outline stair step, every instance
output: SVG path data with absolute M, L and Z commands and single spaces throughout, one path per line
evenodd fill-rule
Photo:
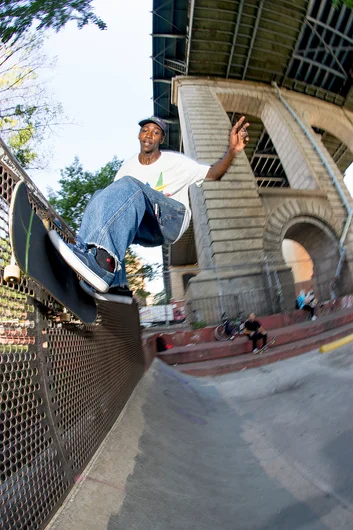
M 252 344 L 246 337 L 238 337 L 234 341 L 202 343 L 188 346 L 179 346 L 158 354 L 158 358 L 171 365 L 178 364 L 204 362 L 215 359 L 231 358 L 237 356 L 242 356 L 251 352 Z M 336 329 L 353 322 L 353 312 L 350 310 L 344 310 L 339 312 L 330 314 L 322 317 L 313 322 L 309 321 L 272 330 L 268 332 L 269 338 L 276 336 L 276 347 L 283 346 L 289 343 L 292 344 L 302 340 L 308 340 L 312 337 L 319 336 L 321 337 L 325 332 Z
M 271 348 L 266 352 L 259 355 L 249 354 L 219 359 L 215 359 L 187 364 L 176 365 L 175 368 L 180 372 L 196 376 L 213 376 L 255 367 L 275 362 L 317 349 L 322 345 L 346 336 L 353 333 L 353 323 L 351 322 L 333 331 L 329 330 L 319 335 L 315 335 L 309 338 L 284 345 L 277 345 Z

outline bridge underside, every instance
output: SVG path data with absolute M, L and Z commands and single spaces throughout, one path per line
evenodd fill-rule
M 336 10 L 328 0 L 299 0 L 295 2 L 284 0 L 234 0 L 230 1 L 216 0 L 153 0 L 153 92 L 155 113 L 169 122 L 170 127 L 166 144 L 167 149 L 180 150 L 180 133 L 177 109 L 171 103 L 170 81 L 177 75 L 191 75 L 271 83 L 275 81 L 279 86 L 331 102 L 348 109 L 353 110 L 352 72 L 353 52 L 353 11 L 345 6 Z
M 283 0 L 250 0 L 219 1 L 199 0 L 176 0 L 172 1 L 154 0 L 153 9 L 153 86 L 154 112 L 170 124 L 166 145 L 166 149 L 185 150 L 185 139 L 181 133 L 178 109 L 172 102 L 171 86 L 173 77 L 186 75 L 188 78 L 259 83 L 270 87 L 274 82 L 279 87 L 295 93 L 311 96 L 317 101 L 328 102 L 346 112 L 353 110 L 353 11 L 343 4 L 336 9 L 329 0 L 301 0 L 294 2 Z M 251 122 L 250 141 L 245 152 L 259 190 L 271 188 L 294 188 L 262 117 L 252 113 L 250 105 L 246 112 Z M 330 126 L 323 126 L 313 122 L 310 128 L 340 172 L 344 172 L 353 160 L 352 149 L 348 142 L 332 133 Z M 191 228 L 174 248 L 164 249 L 164 266 L 190 265 L 200 261 L 196 251 L 194 234 Z M 231 123 L 235 122 L 243 110 L 235 106 L 226 110 Z M 216 158 L 210 156 L 210 164 Z

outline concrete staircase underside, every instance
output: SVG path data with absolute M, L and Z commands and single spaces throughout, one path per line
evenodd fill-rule
M 234 340 L 222 343 L 218 342 L 202 343 L 187 346 L 179 346 L 158 354 L 159 358 L 168 364 L 173 366 L 179 371 L 190 375 L 201 376 L 211 376 L 223 374 L 234 371 L 238 371 L 278 361 L 316 349 L 323 345 L 353 333 L 353 309 L 344 309 L 343 310 L 323 316 L 314 321 L 308 321 L 274 329 L 267 330 L 269 339 L 276 337 L 275 344 L 266 352 L 260 355 L 251 354 L 252 343 L 245 337 L 239 337 Z

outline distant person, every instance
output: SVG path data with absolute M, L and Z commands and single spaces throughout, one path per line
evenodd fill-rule
M 156 338 L 156 347 L 157 353 L 163 352 L 167 350 L 168 349 L 166 343 L 165 339 L 162 337 L 160 336 Z
M 305 294 L 305 290 L 301 290 L 296 300 L 296 307 L 305 311 L 309 312 L 311 317 L 311 320 L 314 321 L 316 320 L 315 310 L 317 302 L 313 291 L 309 291 Z
M 190 224 L 191 214 L 188 195 L 191 184 L 201 184 L 203 180 L 219 181 L 228 170 L 235 156 L 243 150 L 249 139 L 247 129 L 249 125 L 243 116 L 230 131 L 228 149 L 223 157 L 211 166 L 199 163 L 180 153 L 160 150 L 167 134 L 167 124 L 156 116 L 139 121 L 140 130 L 139 134 L 140 152 L 122 165 L 117 174 L 114 182 L 104 189 L 96 192 L 86 207 L 75 244 L 66 244 L 54 230 L 49 233 L 50 239 L 63 258 L 84 281 L 80 285 L 92 296 L 99 299 L 131 303 L 132 294 L 127 287 L 124 259 L 127 248 L 132 244 L 139 244 L 146 247 L 153 247 L 165 244 L 170 245 L 179 240 Z M 216 140 L 220 137 L 215 123 L 214 130 L 207 131 Z
M 244 325 L 243 334 L 247 335 L 250 340 L 252 340 L 253 345 L 252 352 L 255 354 L 259 352 L 259 349 L 257 347 L 258 340 L 262 339 L 262 348 L 266 349 L 267 337 L 267 333 L 259 321 L 257 321 L 254 313 L 250 313 L 248 319 Z

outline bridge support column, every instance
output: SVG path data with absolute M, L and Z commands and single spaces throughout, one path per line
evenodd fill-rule
M 222 180 L 217 182 L 205 181 L 201 188 L 193 187 L 190 192 L 198 266 L 203 271 L 190 281 L 186 297 L 195 305 L 195 300 L 215 298 L 219 295 L 235 295 L 234 301 L 242 299 L 242 309 L 265 313 L 280 309 L 274 306 L 273 297 L 268 296 L 269 281 L 275 283 L 265 271 L 265 256 L 269 262 L 267 272 L 276 269 L 283 288 L 283 301 L 288 310 L 294 309 L 295 293 L 293 276 L 282 255 L 282 240 L 292 237 L 313 254 L 320 274 L 322 297 L 328 297 L 329 278 L 337 266 L 338 246 L 347 214 L 345 207 L 330 174 L 329 166 L 347 196 L 348 203 L 352 205 L 352 201 L 344 184 L 342 175 L 319 138 L 318 143 L 326 161 L 326 166 L 297 119 L 279 99 L 276 89 L 253 83 L 181 77 L 173 81 L 173 102 L 178 106 L 184 153 L 200 162 L 212 164 L 222 157 L 227 148 L 230 126 L 228 112 L 260 118 L 270 137 L 286 173 L 290 187 L 265 189 L 258 187 L 251 166 L 245 153 L 240 153 Z M 300 117 L 301 121 L 315 137 L 312 125 L 320 126 L 312 116 L 314 98 L 282 91 Z M 344 294 L 352 290 L 353 231 L 349 228 L 346 242 L 348 252 L 339 294 Z M 322 114 L 339 114 L 340 128 L 348 135 L 353 132 L 352 122 L 339 113 L 336 106 L 323 102 Z M 318 254 L 317 239 L 322 237 L 325 244 Z M 205 319 L 200 311 L 200 318 L 209 321 L 216 316 Z M 302 237 L 308 230 L 311 237 Z M 218 315 L 221 308 L 215 310 Z
M 219 294 L 231 295 L 246 291 L 253 291 L 252 301 L 241 309 L 258 311 L 251 303 L 258 305 L 261 298 L 262 312 L 271 312 L 271 302 L 266 297 L 268 282 L 264 267 L 263 229 L 265 221 L 265 213 L 250 165 L 245 154 L 240 153 L 225 176 L 218 182 L 205 181 L 202 187 L 193 186 L 190 192 L 191 204 L 193 215 L 195 242 L 198 259 L 198 267 L 203 270 L 189 282 L 187 297 L 196 308 L 196 300 L 213 298 L 217 299 Z M 227 148 L 230 129 L 230 121 L 216 94 L 208 87 L 192 86 L 179 87 L 178 96 L 178 106 L 185 154 L 203 163 L 213 163 L 223 156 Z M 286 282 L 293 283 L 291 272 L 283 260 L 279 266 L 280 274 Z M 202 314 L 202 309 L 198 309 L 200 320 L 219 319 L 219 312 L 221 308 L 217 308 L 212 316 L 208 310 L 208 318 Z M 290 299 L 294 296 L 291 288 Z

